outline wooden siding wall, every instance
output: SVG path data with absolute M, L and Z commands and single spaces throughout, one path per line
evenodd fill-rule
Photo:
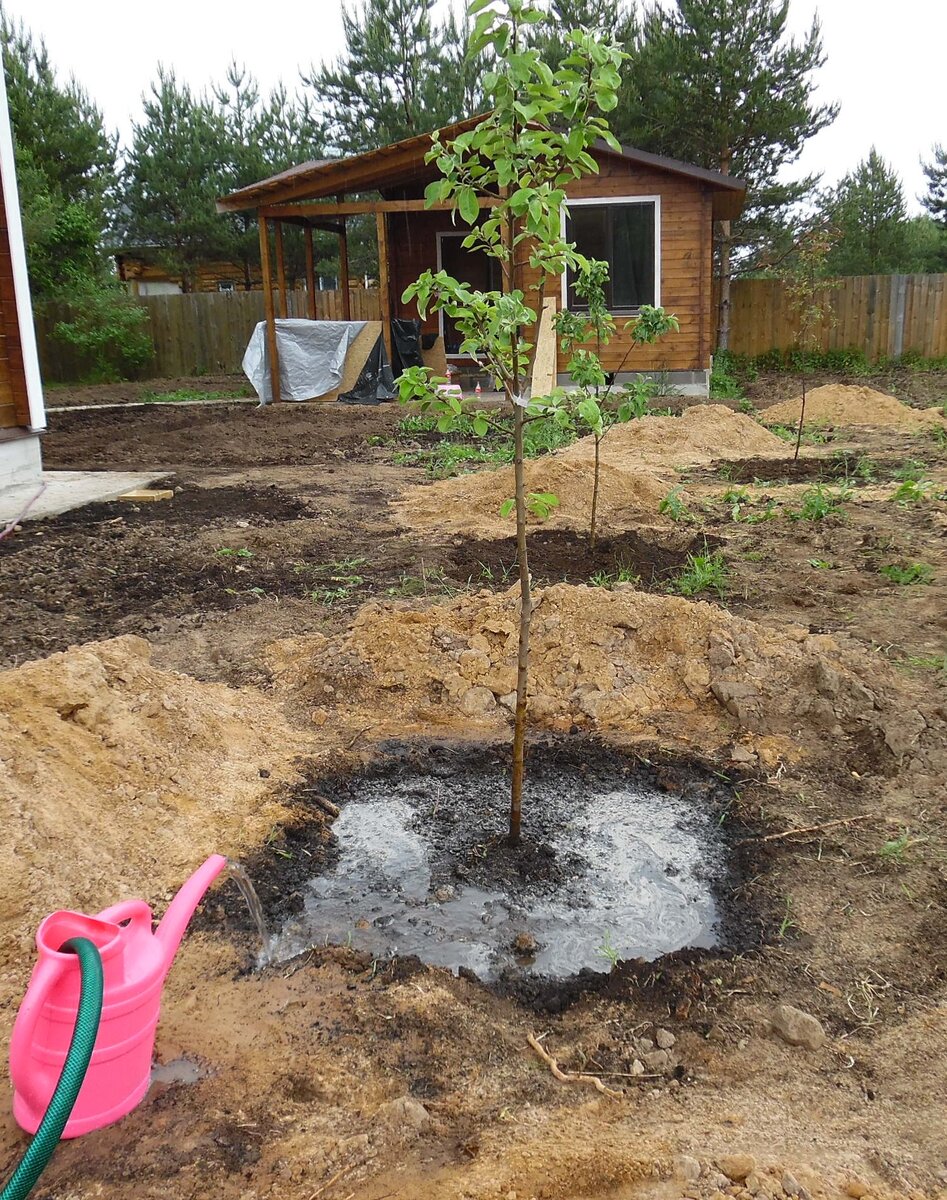
M 931 275 L 848 276 L 826 289 L 832 316 L 822 324 L 816 344 L 821 351 L 855 349 L 863 351 L 870 362 L 886 357 L 896 358 L 909 351 L 931 359 L 947 356 L 947 274 Z M 731 298 L 731 350 L 738 354 L 761 355 L 773 349 L 791 349 L 797 345 L 798 327 L 791 310 L 784 284 L 779 280 L 751 279 L 734 281 Z
M 654 346 L 633 348 L 630 336 L 621 330 L 622 318 L 618 318 L 619 331 L 603 354 L 606 370 L 616 369 L 624 362 L 625 370 L 697 370 L 709 368 L 715 328 L 711 309 L 712 225 L 709 193 L 697 182 L 640 167 L 603 155 L 599 175 L 578 181 L 569 188 L 570 196 L 588 198 L 660 195 L 661 199 L 661 304 L 680 319 L 680 330 Z M 401 302 L 402 291 L 426 269 L 437 269 L 437 232 L 465 230 L 463 223 L 453 223 L 449 212 L 392 214 L 388 217 L 391 249 L 391 286 L 395 315 L 417 317 L 416 309 Z M 437 316 L 429 314 L 423 325 L 426 332 L 438 330 Z M 535 275 L 525 270 L 522 284 L 527 287 L 535 284 Z M 565 370 L 565 357 L 559 354 L 559 371 Z
M 19 323 L 5 205 L 0 198 L 0 429 L 8 429 L 20 426 L 28 427 L 30 423 L 29 406 L 19 327 Z
M 146 377 L 163 378 L 222 373 L 239 373 L 246 346 L 256 324 L 263 320 L 263 292 L 199 293 L 139 297 L 134 301 L 148 310 L 154 357 Z M 49 305 L 46 314 L 35 322 L 42 376 L 47 383 L 72 383 L 86 376 L 88 369 L 73 349 L 52 337 L 56 322 L 69 319 L 70 311 L 66 306 Z M 351 290 L 352 320 L 380 320 L 378 290 L 359 288 Z M 315 293 L 319 319 L 342 320 L 342 297 L 339 291 L 320 291 Z M 289 316 L 307 317 L 306 291 L 287 293 Z

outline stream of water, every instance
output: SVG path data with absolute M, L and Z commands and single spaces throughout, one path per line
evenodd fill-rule
M 244 899 L 259 936 L 261 948 L 257 961 L 259 966 L 266 966 L 271 961 L 273 944 L 273 938 L 268 929 L 260 900 L 248 873 L 241 863 L 228 859 L 227 871 L 234 880 Z

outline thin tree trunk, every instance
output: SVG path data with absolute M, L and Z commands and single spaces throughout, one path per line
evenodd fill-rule
M 596 547 L 597 533 L 597 508 L 600 479 L 600 450 L 601 436 L 596 433 L 594 445 L 594 463 L 593 486 L 591 506 L 589 546 L 590 552 L 594 553 Z
M 802 378 L 802 391 L 800 415 L 793 458 L 794 462 L 798 459 L 803 431 L 806 402 L 806 377 L 804 372 Z
M 515 719 L 512 753 L 512 777 L 509 832 L 508 841 L 513 847 L 519 843 L 521 834 L 522 796 L 525 773 L 525 743 L 528 691 L 529 634 L 532 610 L 531 587 L 527 550 L 526 509 L 524 455 L 524 409 L 519 405 L 514 405 L 514 466 L 516 509 L 516 530 L 521 604 L 519 622 Z

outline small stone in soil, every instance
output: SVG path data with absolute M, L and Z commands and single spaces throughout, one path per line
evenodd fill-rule
M 771 1018 L 772 1027 L 775 1033 L 790 1045 L 801 1046 L 813 1051 L 821 1048 L 827 1040 L 824 1029 L 818 1019 L 811 1015 L 790 1005 L 780 1004 L 774 1011 Z

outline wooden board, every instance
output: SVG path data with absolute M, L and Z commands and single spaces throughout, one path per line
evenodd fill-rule
M 340 395 L 348 392 L 354 387 L 369 356 L 373 350 L 382 331 L 382 323 L 378 321 L 369 321 L 350 345 L 346 356 L 341 383 L 336 390 L 312 399 L 327 403 L 337 401 Z
M 447 377 L 447 361 L 443 336 L 438 336 L 431 348 L 427 350 L 422 348 L 421 352 L 424 365 L 432 369 L 437 377 Z
M 553 323 L 557 309 L 556 297 L 546 297 L 540 317 L 531 382 L 531 397 L 548 396 L 556 386 L 557 378 L 557 339 Z

